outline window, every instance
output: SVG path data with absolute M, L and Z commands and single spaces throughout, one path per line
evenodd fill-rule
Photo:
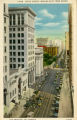
M 5 11 L 5 3 L 4 5 L 4 13 Z
M 24 39 L 23 40 L 22 38 L 21 43 L 24 43 Z
M 24 28 L 21 28 L 21 31 L 24 31 Z
M 20 28 L 18 28 L 18 31 L 20 31 Z
M 18 46 L 18 50 L 20 50 L 20 46 Z
M 5 75 L 5 79 L 7 82 L 7 75 Z
M 21 37 L 24 37 L 24 33 L 21 33 Z
M 18 64 L 18 67 L 20 67 L 20 64 Z
M 16 64 L 13 64 L 13 68 L 16 68 Z
M 24 58 L 22 58 L 22 62 L 24 62 Z
M 16 56 L 16 52 L 13 52 L 13 55 Z
M 18 25 L 20 25 L 20 14 L 18 14 Z
M 9 17 L 10 15 L 10 25 L 12 25 L 12 15 L 10 13 Z
M 14 95 L 14 89 L 13 91 L 13 97 Z
M 13 46 L 13 50 L 17 49 L 16 48 L 16 46 Z
M 5 72 L 7 72 L 7 66 L 5 66 Z
M 17 29 L 13 28 L 13 32 L 14 31 Z
M 10 62 L 12 62 L 12 58 L 10 58 Z
M 22 68 L 24 68 L 24 64 L 22 64 Z
M 4 37 L 4 43 L 6 43 L 6 37 Z
M 9 31 L 12 31 L 12 28 L 9 28 Z
M 12 52 L 10 52 L 10 56 L 12 56 Z
M 12 40 L 10 40 L 10 44 L 12 44 Z
M 20 62 L 20 58 L 18 58 L 18 62 Z
M 18 33 L 18 37 L 20 37 L 20 33 Z
M 24 52 L 22 52 L 22 56 L 24 56 Z
M 16 62 L 16 58 L 13 58 L 13 62 Z
M 10 50 L 12 50 L 12 46 L 10 46 Z
M 6 17 L 4 17 L 4 23 L 6 23 Z
M 13 44 L 17 43 L 16 42 L 13 38 Z
M 7 56 L 5 56 L 5 62 L 7 62 Z
M 17 24 L 15 22 L 15 14 L 13 14 L 13 25 Z
M 6 47 L 4 47 L 4 51 L 6 54 Z
M 6 33 L 6 27 L 4 27 L 4 33 Z
M 12 34 L 10 32 L 9 37 L 12 37 Z
M 10 68 L 12 68 L 12 64 L 10 64 Z
M 20 40 L 18 40 L 18 43 L 20 43 Z
M 24 46 L 22 46 L 22 50 L 24 50 Z
M 18 56 L 20 56 L 20 52 L 18 52 Z
M 15 37 L 15 33 L 13 33 L 13 37 Z
M 24 14 L 21 14 L 21 23 L 23 26 L 24 22 Z

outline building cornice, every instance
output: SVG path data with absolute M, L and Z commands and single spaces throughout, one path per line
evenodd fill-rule
M 34 11 L 29 7 L 9 7 L 9 11 L 21 11 L 25 10 L 29 12 L 35 17 L 36 15 Z

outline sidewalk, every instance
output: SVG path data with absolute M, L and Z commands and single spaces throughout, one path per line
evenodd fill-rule
M 21 99 L 20 100 L 20 105 L 19 103 L 16 107 L 15 105 L 12 111 L 11 110 L 9 117 L 12 118 L 19 118 L 22 114 L 24 112 L 24 108 L 23 105 L 26 104 L 26 100 L 30 98 L 33 94 L 34 90 L 30 88 L 28 88 L 27 92 L 25 91 L 24 90 L 23 95 Z M 9 105 L 9 107 L 10 107 L 10 106 Z
M 63 79 L 63 83 L 61 91 L 60 97 L 59 110 L 58 117 L 63 117 L 67 118 L 68 117 L 72 117 L 72 107 L 71 98 L 70 89 L 69 80 L 69 76 L 68 72 L 65 72 L 64 75 Z

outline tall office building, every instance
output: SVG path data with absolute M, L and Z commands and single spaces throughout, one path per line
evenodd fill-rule
M 39 47 L 40 46 L 44 46 L 48 45 L 48 38 L 37 38 L 36 41 Z
M 10 57 L 10 69 L 18 69 L 19 67 L 28 69 L 28 71 L 29 85 L 33 84 L 35 81 L 35 59 L 34 44 L 34 19 L 36 15 L 32 9 L 28 7 L 17 7 L 15 8 L 9 8 L 9 24 L 10 22 L 9 29 L 9 41 L 10 47 L 9 45 Z
M 9 85 L 8 87 L 9 77 L 9 20 L 8 9 L 8 5 L 6 4 L 4 4 L 4 47 L 3 45 L 4 49 L 3 62 L 3 75 L 4 73 L 3 78 L 4 92 L 4 104 L 7 105 L 8 105 L 8 100 L 9 94 L 6 93 L 8 93 L 8 89 Z

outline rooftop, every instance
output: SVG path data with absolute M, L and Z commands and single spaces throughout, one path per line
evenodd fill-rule
M 9 7 L 9 11 L 21 11 L 25 10 L 29 11 L 32 15 L 36 16 L 35 12 L 29 7 Z

